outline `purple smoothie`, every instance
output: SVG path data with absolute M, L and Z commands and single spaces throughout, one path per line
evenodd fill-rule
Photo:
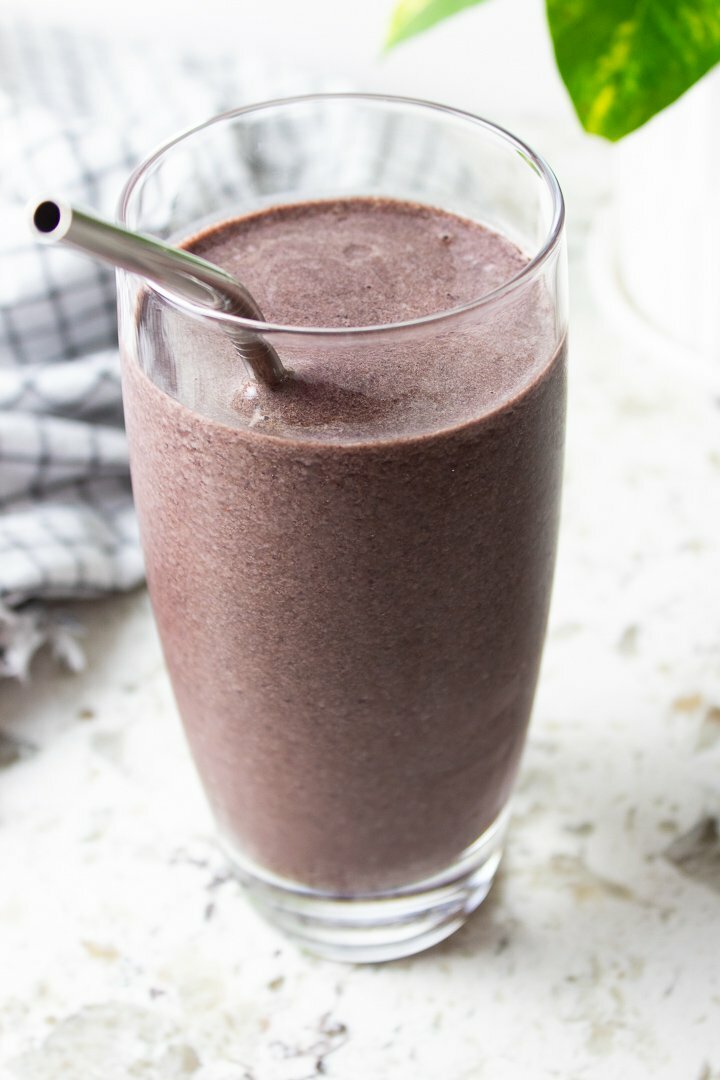
M 441 871 L 494 822 L 507 800 L 516 772 L 536 686 L 555 558 L 565 401 L 565 351 L 557 346 L 551 305 L 538 281 L 480 320 L 473 313 L 424 328 L 347 338 L 322 347 L 299 339 L 277 347 L 293 378 L 277 392 L 250 383 L 226 337 L 146 294 L 138 327 L 138 361 L 125 358 L 124 386 L 135 495 L 146 554 L 148 584 L 180 713 L 206 790 L 225 837 L 242 862 L 306 886 L 342 895 L 393 889 Z M 415 204 L 361 198 L 275 208 L 214 227 L 188 241 L 188 248 L 228 269 L 247 285 L 271 322 L 299 326 L 364 326 L 416 319 L 468 303 L 518 275 L 528 261 L 510 241 L 478 224 Z

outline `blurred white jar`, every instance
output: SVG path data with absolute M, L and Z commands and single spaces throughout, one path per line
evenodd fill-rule
M 638 316 L 653 330 L 706 361 L 720 362 L 720 69 L 715 70 L 672 106 L 616 146 L 615 198 L 610 213 L 610 235 L 603 241 L 610 246 L 617 285 Z

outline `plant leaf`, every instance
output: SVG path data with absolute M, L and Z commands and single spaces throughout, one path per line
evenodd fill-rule
M 720 60 L 720 2 L 716 0 L 546 0 L 548 20 L 558 66 L 582 125 L 588 131 L 616 141 L 639 127 L 681 95 Z
M 390 48 L 402 41 L 426 30 L 446 18 L 483 1 L 481 0 L 399 0 L 393 11 L 385 47 Z

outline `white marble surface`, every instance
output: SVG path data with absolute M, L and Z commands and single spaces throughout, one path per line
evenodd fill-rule
M 507 856 L 488 902 L 455 937 L 423 956 L 381 967 L 347 967 L 302 956 L 256 916 L 225 869 L 177 721 L 145 594 L 75 607 L 87 628 L 88 671 L 80 677 L 57 672 L 48 656 L 34 664 L 32 685 L 0 684 L 0 1080 L 302 1080 L 322 1075 L 343 1080 L 607 1080 L 720 1080 L 720 844 L 716 835 L 720 816 L 720 413 L 716 392 L 664 348 L 662 358 L 597 302 L 587 283 L 586 211 L 604 185 L 604 149 L 565 132 L 559 142 L 537 117 L 517 126 L 556 166 L 569 196 L 573 300 L 570 414 L 564 512 L 554 607 L 532 730 L 519 784 Z M 407 84 L 401 87 L 499 115 L 480 92 L 453 93 L 446 68 L 443 85 Z
M 87 627 L 88 672 L 79 677 L 59 673 L 41 656 L 31 686 L 1 684 L 0 857 L 0 1074 L 4 1080 L 182 1080 L 299 1080 L 320 1075 L 346 1080 L 364 1078 L 637 1078 L 705 1080 L 720 1078 L 720 850 L 711 820 L 720 817 L 720 412 L 709 389 L 619 337 L 588 296 L 580 243 L 575 261 L 571 399 L 564 517 L 556 593 L 539 697 L 519 786 L 507 857 L 491 898 L 458 935 L 424 956 L 390 965 L 355 969 L 305 957 L 259 920 L 224 869 L 177 721 L 144 593 L 77 608 Z M 692 831 L 704 820 L 704 841 L 692 844 Z

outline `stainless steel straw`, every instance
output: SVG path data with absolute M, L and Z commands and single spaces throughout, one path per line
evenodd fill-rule
M 219 267 L 186 251 L 166 244 L 152 237 L 136 233 L 53 199 L 45 199 L 31 206 L 31 225 L 36 238 L 46 243 L 59 243 L 136 274 L 196 305 L 255 321 L 263 321 L 262 312 L 245 287 Z M 247 363 L 256 379 L 275 388 L 286 379 L 286 372 L 274 348 L 259 335 L 248 329 L 220 323 L 221 329 L 231 337 L 240 355 Z

